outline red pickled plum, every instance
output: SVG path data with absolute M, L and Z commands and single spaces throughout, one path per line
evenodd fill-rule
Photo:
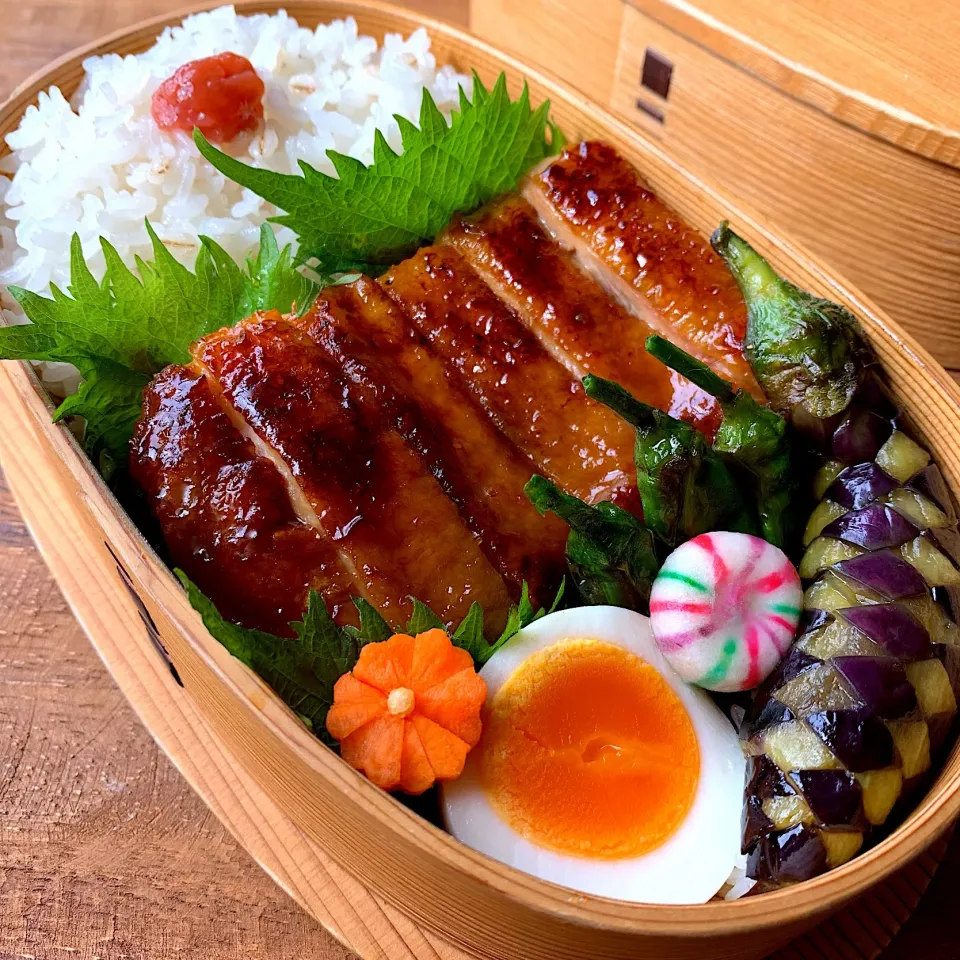
M 160 130 L 191 132 L 197 127 L 210 142 L 221 144 L 229 142 L 242 132 L 255 129 L 264 118 L 262 98 L 266 87 L 249 60 L 235 53 L 227 52 L 186 63 L 158 87 L 152 99 L 152 115 Z

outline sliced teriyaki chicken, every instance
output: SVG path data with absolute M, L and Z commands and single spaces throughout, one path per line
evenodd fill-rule
M 609 410 L 586 397 L 580 381 L 561 365 L 510 309 L 494 293 L 453 247 L 435 244 L 391 269 L 380 281 L 385 291 L 401 305 L 432 349 L 451 367 L 501 431 L 547 475 L 565 490 L 589 502 L 609 500 L 637 508 L 632 429 Z
M 686 224 L 657 197 L 632 166 L 611 147 L 600 142 L 584 142 L 568 148 L 526 178 L 521 191 L 556 238 L 573 251 L 583 266 L 624 306 L 654 330 L 710 366 L 723 377 L 759 396 L 763 396 L 741 351 L 746 327 L 746 305 L 733 277 L 702 236 Z
M 534 603 L 549 604 L 565 570 L 564 550 L 567 528 L 557 518 L 541 518 L 522 491 L 536 467 L 498 430 L 437 356 L 432 354 L 403 311 L 374 281 L 363 277 L 356 282 L 327 288 L 298 324 L 332 356 L 338 357 L 343 370 L 353 381 L 374 384 L 380 402 L 392 411 L 396 428 L 417 452 L 457 506 L 463 520 L 478 538 L 481 548 L 509 583 L 513 597 L 517 599 L 523 582 L 527 580 Z
M 650 356 L 645 349 L 646 338 L 656 331 L 612 298 L 594 278 L 579 268 L 569 252 L 550 238 L 529 203 L 521 197 L 508 197 L 467 218 L 455 217 L 440 239 L 454 246 L 491 287 L 514 311 L 559 362 L 579 379 L 590 372 L 615 381 L 646 402 L 695 425 L 712 437 L 721 415 L 716 400 Z
M 393 426 L 386 411 L 372 411 L 333 359 L 297 325 L 275 313 L 259 314 L 230 329 L 209 336 L 194 346 L 194 355 L 220 387 L 230 410 L 286 479 L 298 513 L 335 544 L 360 596 L 368 599 L 390 622 L 401 623 L 409 611 L 409 594 L 418 597 L 446 621 L 463 618 L 474 600 L 481 602 L 494 624 L 504 621 L 511 600 L 502 579 L 484 555 L 440 485 Z
M 412 594 L 450 623 L 464 617 L 474 599 L 482 604 L 490 632 L 499 628 L 525 580 L 537 605 L 549 604 L 563 574 L 566 525 L 536 513 L 522 491 L 533 472 L 591 503 L 610 499 L 640 515 L 633 453 L 634 431 L 607 408 L 587 398 L 579 381 L 588 371 L 618 382 L 640 399 L 713 432 L 719 415 L 713 400 L 645 354 L 648 333 L 660 332 L 740 386 L 760 393 L 740 351 L 747 313 L 736 283 L 702 239 L 666 208 L 625 161 L 603 144 L 587 143 L 569 149 L 524 180 L 523 195 L 505 198 L 468 217 L 457 217 L 438 240 L 380 278 L 327 288 L 303 317 L 259 314 L 195 343 L 192 364 L 165 369 L 147 388 L 131 454 L 131 473 L 146 493 L 173 558 L 230 619 L 283 635 L 301 617 L 309 589 L 319 589 L 338 623 L 357 622 L 350 595 L 365 597 L 393 623 L 404 622 Z
M 223 615 L 246 626 L 259 628 L 281 635 L 291 635 L 289 622 L 301 619 L 310 588 L 322 592 L 334 617 L 347 622 L 354 614 L 349 598 L 353 585 L 342 566 L 335 545 L 296 515 L 284 479 L 269 461 L 260 457 L 226 414 L 200 365 L 166 367 L 145 391 L 143 414 L 132 442 L 130 464 L 132 477 L 142 487 L 160 524 L 170 556 L 214 602 Z
M 409 594 L 419 597 L 447 621 L 463 618 L 474 600 L 481 602 L 494 628 L 504 621 L 510 600 L 504 581 L 487 560 L 440 485 L 390 423 L 389 415 L 376 416 L 354 396 L 355 389 L 322 348 L 292 322 L 273 312 L 262 314 L 199 341 L 192 350 L 218 408 L 261 461 L 270 467 L 287 492 L 286 503 L 300 523 L 332 547 L 341 568 L 336 599 L 342 606 L 343 582 L 348 593 L 366 598 L 392 622 L 402 622 L 409 612 Z M 170 521 L 158 511 L 175 562 L 195 577 L 199 559 L 186 542 L 169 536 Z M 209 445 L 197 443 L 191 453 L 193 459 L 216 459 L 217 436 Z M 194 410 L 191 397 L 184 397 L 184 419 L 209 420 L 210 410 Z M 150 398 L 140 432 L 151 431 Z M 203 516 L 198 523 L 209 528 L 218 518 Z M 343 607 L 338 619 L 348 621 L 352 613 Z M 228 583 L 216 595 L 238 588 Z M 177 469 L 163 464 L 157 474 Z M 139 459 L 142 443 L 134 450 L 134 462 Z M 203 533 L 209 539 L 217 534 L 208 528 Z M 153 490 L 167 478 L 158 475 Z

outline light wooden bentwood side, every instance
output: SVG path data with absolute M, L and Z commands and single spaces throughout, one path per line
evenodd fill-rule
M 289 846 L 294 852 L 285 858 L 262 857 L 291 891 L 321 882 L 356 894 L 358 912 L 372 890 L 397 934 L 447 960 L 461 951 L 489 960 L 627 960 L 755 958 L 765 955 L 931 846 L 960 810 L 960 755 L 957 750 L 915 812 L 890 838 L 839 870 L 789 890 L 737 902 L 688 907 L 657 907 L 586 897 L 517 873 L 468 850 L 379 791 L 320 744 L 265 685 L 208 636 L 177 583 L 123 513 L 66 429 L 50 424 L 50 407 L 26 364 L 8 364 L 0 368 L 0 449 L 14 488 L 60 585 L 125 688 L 158 686 L 174 669 L 182 687 L 182 710 L 171 718 L 156 712 L 144 716 L 216 811 L 253 852 Z M 614 117 L 545 76 L 444 24 L 428 23 L 437 57 L 491 80 L 504 69 L 515 93 L 526 77 L 535 101 L 550 97 L 555 118 L 570 137 L 603 138 L 616 145 L 680 214 L 706 234 L 726 217 L 793 281 L 846 304 L 860 317 L 890 377 L 893 388 L 934 452 L 953 490 L 960 489 L 960 390 L 932 358 L 867 300 L 795 245 L 771 232 Z M 168 17 L 114 36 L 56 63 L 0 108 L 0 137 L 10 131 L 41 88 L 57 82 L 67 95 L 79 84 L 82 58 L 94 52 L 135 52 L 148 46 L 164 26 L 180 18 Z M 383 4 L 296 1 L 282 5 L 305 25 L 353 13 L 362 31 L 378 36 L 389 30 L 411 31 L 420 21 Z M 327 875 L 299 875 L 292 825 L 324 854 Z M 205 763 L 175 748 L 179 738 L 217 757 L 212 745 L 220 742 L 244 770 L 238 778 L 224 761 Z M 158 650 L 150 666 L 130 639 L 145 633 Z M 242 12 L 278 9 L 276 4 L 240 2 Z M 347 937 L 342 918 L 321 917 Z

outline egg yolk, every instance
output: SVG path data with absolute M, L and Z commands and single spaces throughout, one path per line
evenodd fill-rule
M 692 805 L 699 777 L 700 753 L 692 723 L 677 694 L 654 667 L 628 650 L 602 641 L 570 639 L 531 655 L 497 692 L 485 720 L 481 748 L 481 775 L 483 787 L 501 818 L 529 841 L 554 851 L 594 858 L 626 858 L 640 855 L 658 847 L 677 829 Z

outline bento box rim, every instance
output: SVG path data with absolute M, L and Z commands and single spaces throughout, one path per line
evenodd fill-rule
M 46 430 L 58 436 L 58 446 L 75 480 L 100 501 L 98 514 L 113 514 L 126 539 L 123 556 L 140 553 L 142 561 L 168 580 L 167 615 L 239 704 L 247 703 L 251 687 L 263 689 L 272 709 L 259 709 L 260 723 L 312 768 L 340 788 L 344 811 L 361 811 L 390 833 L 402 834 L 419 849 L 490 891 L 530 910 L 587 927 L 666 937 L 693 937 L 764 930 L 814 914 L 825 914 L 884 878 L 930 845 L 960 813 L 960 746 L 955 745 L 938 778 L 910 816 L 882 842 L 844 866 L 798 886 L 752 898 L 692 906 L 644 905 L 581 895 L 512 870 L 469 849 L 383 794 L 312 737 L 280 700 L 206 632 L 172 575 L 122 510 L 65 426 L 47 423 Z M 567 132 L 603 135 L 622 151 L 648 161 L 637 166 L 657 191 L 686 218 L 707 233 L 706 217 L 719 211 L 787 276 L 849 306 L 863 322 L 921 433 L 930 438 L 932 427 L 950 428 L 933 446 L 953 491 L 960 489 L 960 388 L 927 351 L 864 296 L 813 255 L 732 202 L 708 182 L 687 172 L 652 140 L 540 68 L 531 67 L 451 25 L 373 0 L 292 0 L 286 4 L 241 0 L 234 5 L 240 14 L 285 10 L 302 23 L 351 14 L 375 34 L 379 25 L 406 32 L 423 25 L 443 52 L 452 54 L 460 70 L 477 66 L 484 79 L 505 68 L 514 94 L 525 77 L 536 101 L 545 93 L 553 102 L 553 115 Z M 23 82 L 0 107 L 0 136 L 10 131 L 39 92 L 56 82 L 69 95 L 81 80 L 83 59 L 108 52 L 137 52 L 149 46 L 162 29 L 189 14 L 223 5 L 210 2 L 144 21 L 65 54 Z M 21 363 L 22 373 L 36 389 L 20 391 L 23 402 L 48 415 L 50 407 L 27 363 Z M 377 891 L 404 909 L 409 907 L 400 882 L 393 890 L 378 884 Z M 346 862 L 341 865 L 367 882 L 363 864 Z M 942 449 L 952 437 L 957 454 L 951 463 Z

